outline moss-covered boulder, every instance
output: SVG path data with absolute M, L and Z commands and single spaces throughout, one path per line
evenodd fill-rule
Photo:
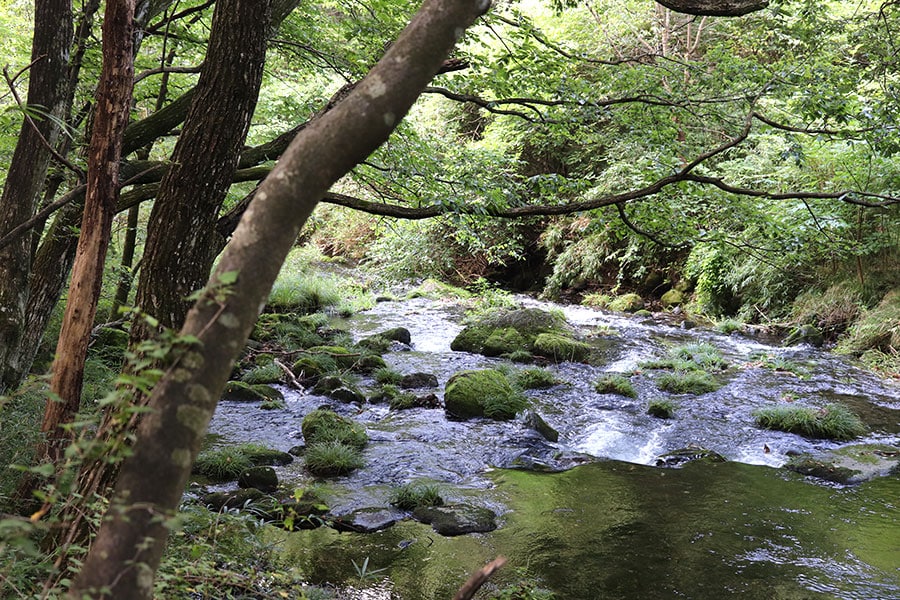
M 253 385 L 240 381 L 228 381 L 224 389 L 222 399 L 225 400 L 243 402 L 260 402 L 269 398 L 273 393 L 278 391 L 269 386 L 258 384 Z
M 542 335 L 551 334 L 571 340 L 571 335 L 563 317 L 559 314 L 532 308 L 525 308 L 494 313 L 463 329 L 451 343 L 452 350 L 482 354 L 487 356 L 522 357 L 529 357 L 533 354 L 541 354 L 545 356 L 551 356 L 539 351 L 535 347 L 536 340 Z M 577 350 L 579 356 L 587 356 L 590 348 L 585 345 L 587 352 L 582 353 L 581 349 Z
M 513 419 L 517 413 L 526 407 L 527 401 L 519 392 L 515 390 L 504 373 L 494 369 L 483 370 L 467 370 L 456 373 L 448 381 L 445 387 L 445 410 L 449 416 L 459 419 L 467 419 L 477 417 L 485 417 L 501 420 Z
M 673 288 L 663 294 L 660 300 L 661 305 L 666 308 L 683 305 L 686 299 L 684 292 L 678 290 Z
M 314 355 L 302 355 L 291 367 L 292 372 L 299 380 L 309 383 L 314 383 L 327 374 L 338 370 L 337 362 L 330 356 L 326 354 L 318 354 Z
M 411 345 L 411 335 L 409 330 L 404 327 L 396 327 L 381 332 L 375 335 L 385 339 L 399 342 L 406 345 Z
M 511 327 L 493 329 L 482 344 L 481 353 L 487 356 L 500 356 L 529 348 L 528 339 L 515 329 Z
M 591 347 L 587 344 L 573 339 L 567 336 L 555 333 L 541 333 L 534 339 L 533 348 L 534 353 L 551 359 L 557 362 L 567 361 L 576 362 L 581 362 L 586 360 L 589 356 L 591 352 Z
M 824 342 L 824 335 L 815 325 L 805 324 L 797 327 L 790 332 L 784 341 L 785 345 L 791 346 L 803 343 L 818 347 L 822 346 Z
M 340 369 L 352 369 L 361 355 L 359 352 L 355 352 L 343 346 L 315 346 L 307 349 L 308 355 L 323 355 L 332 358 Z
M 275 470 L 269 466 L 257 466 L 246 469 L 242 472 L 238 478 L 238 486 L 241 488 L 252 488 L 257 489 L 265 493 L 271 493 L 276 491 L 279 482 Z
M 368 437 L 364 427 L 351 419 L 326 409 L 318 409 L 309 413 L 304 417 L 301 428 L 302 433 L 307 445 L 319 443 L 337 442 L 361 449 L 368 443 Z
M 619 312 L 636 312 L 644 307 L 644 302 L 640 295 L 633 293 L 628 293 L 614 298 L 609 302 L 608 309 Z

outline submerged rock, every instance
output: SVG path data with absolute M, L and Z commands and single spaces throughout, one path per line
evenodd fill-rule
M 551 442 L 558 442 L 559 436 L 559 432 L 547 423 L 542 416 L 533 410 L 528 410 L 524 416 L 524 421 L 526 426 L 536 431 L 547 440 Z
M 348 514 L 335 517 L 330 521 L 330 526 L 338 531 L 364 533 L 370 533 L 387 529 L 406 516 L 404 512 L 396 509 L 379 507 L 370 507 L 356 510 Z
M 467 504 L 453 504 L 453 505 L 421 507 L 416 508 L 413 512 L 413 517 L 423 523 L 430 524 L 437 534 L 449 537 L 473 533 L 479 533 L 492 531 L 497 528 L 496 517 L 495 513 L 488 509 Z
M 676 450 L 663 454 L 656 458 L 655 466 L 660 467 L 679 467 L 689 462 L 700 460 L 711 462 L 726 462 L 726 459 L 721 455 L 713 451 L 697 446 L 688 446 L 688 447 Z
M 900 447 L 882 444 L 861 444 L 841 448 L 814 455 L 810 454 L 801 454 L 793 457 L 784 465 L 787 469 L 808 476 L 840 484 L 855 484 L 900 471 Z

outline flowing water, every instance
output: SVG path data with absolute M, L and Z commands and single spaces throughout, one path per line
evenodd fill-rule
M 339 583 L 346 597 L 421 599 L 449 598 L 469 573 L 500 553 L 511 560 L 497 581 L 511 581 L 524 573 L 562 598 L 841 598 L 900 599 L 900 477 L 894 474 L 851 487 L 829 486 L 777 468 L 794 452 L 821 452 L 843 444 L 758 429 L 751 414 L 756 408 L 794 399 L 819 405 L 840 401 L 863 417 L 872 431 L 861 442 L 900 443 L 900 389 L 833 355 L 804 346 L 783 348 L 739 335 L 726 336 L 699 329 L 686 330 L 660 320 L 638 318 L 578 307 L 565 307 L 524 299 L 526 305 L 563 310 L 570 325 L 609 348 L 600 367 L 571 363 L 547 366 L 566 384 L 528 393 L 535 410 L 560 434 L 558 443 L 549 443 L 522 421 L 448 421 L 441 409 L 417 409 L 395 412 L 382 405 L 333 407 L 366 424 L 371 441 L 365 452 L 366 466 L 346 477 L 329 480 L 322 488 L 335 514 L 388 503 L 392 487 L 412 481 L 437 482 L 448 502 L 464 501 L 497 511 L 501 527 L 493 533 L 444 538 L 412 520 L 374 534 L 340 534 L 330 529 L 284 534 L 285 556 L 315 582 Z M 461 329 L 461 309 L 454 302 L 419 299 L 384 303 L 341 324 L 359 338 L 397 325 L 410 329 L 413 348 L 384 355 L 390 366 L 403 373 L 428 372 L 437 375 L 441 387 L 457 370 L 495 366 L 505 361 L 450 351 L 450 342 Z M 649 372 L 632 377 L 638 399 L 595 392 L 592 383 L 605 372 L 635 372 L 641 361 L 664 356 L 670 347 L 691 342 L 713 343 L 734 367 L 722 376 L 723 388 L 702 396 L 676 395 L 676 418 L 662 421 L 646 414 L 647 399 L 662 396 Z M 284 450 L 299 443 L 301 417 L 329 399 L 286 389 L 287 409 L 265 412 L 250 404 L 221 402 L 210 430 L 228 443 L 257 442 Z M 713 450 L 730 460 L 725 463 L 690 463 L 677 470 L 652 467 L 660 454 L 694 445 Z M 282 480 L 301 487 L 313 483 L 300 461 L 279 469 Z M 800 375 L 763 368 L 757 359 L 760 353 L 799 365 Z M 360 565 L 368 557 L 370 569 L 386 569 L 360 583 L 351 559 Z M 568 471 L 553 473 L 507 469 L 524 464 Z

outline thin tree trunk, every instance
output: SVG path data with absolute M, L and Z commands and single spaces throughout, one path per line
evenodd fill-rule
M 50 113 L 48 118 L 34 120 L 26 118 L 23 123 L 0 200 L 0 236 L 33 216 L 46 176 L 51 154 L 50 149 L 55 142 L 59 132 L 58 121 L 64 110 L 68 58 L 72 37 L 71 0 L 36 0 L 34 16 L 35 22 L 27 105 L 35 107 L 42 106 Z M 26 235 L 0 250 L 0 393 L 19 384 L 24 372 L 18 351 L 24 331 L 25 313 L 28 297 L 28 282 L 32 259 L 32 237 Z
M 104 263 L 110 239 L 112 222 L 118 198 L 118 180 L 123 134 L 128 121 L 133 81 L 133 21 L 135 0 L 108 0 L 103 27 L 103 65 L 96 100 L 96 109 L 88 157 L 88 175 L 85 205 L 71 283 L 53 368 L 51 391 L 59 400 L 48 400 L 41 429 L 48 436 L 42 455 L 54 463 L 59 459 L 70 436 L 62 427 L 72 421 L 79 408 L 85 359 L 101 287 Z
M 383 58 L 347 99 L 305 130 L 292 143 L 270 176 L 266 179 L 244 217 L 201 298 L 194 304 L 180 333 L 185 337 L 183 354 L 152 391 L 150 410 L 142 422 L 132 456 L 124 463 L 108 513 L 69 595 L 74 599 L 87 594 L 95 598 L 151 599 L 154 579 L 168 535 L 167 519 L 176 509 L 210 419 L 234 361 L 243 346 L 279 270 L 302 225 L 330 186 L 383 143 L 439 68 L 444 58 L 465 30 L 491 3 L 487 0 L 428 0 Z

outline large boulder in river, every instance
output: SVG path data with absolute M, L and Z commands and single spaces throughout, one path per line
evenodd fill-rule
M 533 308 L 527 308 L 494 313 L 464 328 L 451 343 L 452 350 L 482 354 L 486 356 L 506 356 L 526 354 L 538 354 L 554 360 L 585 360 L 590 353 L 590 347 L 573 339 L 562 315 Z M 561 353 L 557 352 L 563 340 L 570 343 L 576 349 Z M 546 343 L 537 344 L 539 339 Z M 555 345 L 548 342 L 560 342 Z
M 527 401 L 519 392 L 514 389 L 506 375 L 496 369 L 485 369 L 483 370 L 467 370 L 456 373 L 448 381 L 445 388 L 445 409 L 449 416 L 459 419 L 467 419 L 475 417 L 487 417 L 499 420 L 509 420 L 526 407 Z

